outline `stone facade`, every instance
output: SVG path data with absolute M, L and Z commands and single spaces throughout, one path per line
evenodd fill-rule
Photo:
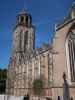
M 48 88 L 48 84 L 53 81 L 52 72 L 52 55 L 51 50 L 52 50 L 50 45 L 48 44 L 44 44 L 41 48 L 35 49 L 35 29 L 32 24 L 32 23 L 31 19 L 32 21 L 31 15 L 26 12 L 22 12 L 22 13 L 18 15 L 17 24 L 15 28 L 14 27 L 13 40 L 13 44 L 12 55 L 10 59 L 8 71 L 7 89 L 6 92 L 9 94 L 13 94 L 19 96 L 27 94 L 32 94 L 30 93 L 34 94 L 32 93 L 33 81 L 36 79 L 43 78 L 45 84 L 45 88 Z M 25 19 L 27 16 L 28 20 L 27 21 Z M 28 21 L 28 24 L 27 22 Z
M 74 26 L 75 22 L 75 16 L 72 16 L 72 13 L 75 13 L 75 5 L 73 5 L 70 12 L 68 17 L 64 20 L 64 22 L 59 24 L 58 26 L 57 24 L 55 35 L 53 41 L 53 51 L 57 52 L 53 55 L 53 67 L 54 71 L 53 76 L 54 83 L 54 87 L 57 87 L 53 89 L 53 98 L 55 99 L 57 96 L 58 95 L 62 97 L 63 92 L 63 88 L 62 86 L 64 85 L 62 85 L 64 82 L 62 77 L 64 72 L 66 73 L 67 81 L 70 88 L 69 91 L 70 89 L 70 94 L 74 99 L 75 97 L 75 79 L 72 83 L 71 75 L 72 71 L 71 73 L 71 68 L 74 67 L 70 65 L 70 61 L 71 63 L 70 59 L 71 57 L 69 53 L 69 49 L 67 43 L 67 39 L 68 35 L 71 35 L 72 33 L 71 31 L 75 29 L 75 24 Z M 72 52 L 75 50 L 71 51 L 71 56 L 72 54 Z M 72 61 L 75 62 L 75 60 Z M 74 36 L 73 37 L 74 39 Z M 74 54 L 73 55 L 74 57 Z
M 32 21 L 31 16 L 27 13 L 23 13 L 18 16 L 17 24 L 15 28 L 14 29 L 13 48 L 13 50 L 9 66 L 8 71 L 7 91 L 7 93 L 17 95 L 23 95 L 28 94 L 33 95 L 32 86 L 33 88 L 33 82 L 35 79 L 39 79 L 41 76 L 45 83 L 44 86 L 45 92 L 44 96 L 48 96 L 52 98 L 54 99 L 52 100 L 56 100 L 59 95 L 61 99 L 62 100 L 63 100 L 63 82 L 64 84 L 63 78 L 63 74 L 65 71 L 66 77 L 66 79 L 68 83 L 70 95 L 71 98 L 71 95 L 74 99 L 75 97 L 75 58 L 75 19 L 75 14 L 74 16 L 75 10 L 75 3 L 73 3 L 73 4 L 68 16 L 67 16 L 63 22 L 56 26 L 55 33 L 55 35 L 53 39 L 52 46 L 48 45 L 44 45 L 44 46 L 38 49 L 35 49 L 35 30 L 33 26 L 32 25 Z M 20 19 L 21 17 L 24 17 L 24 23 L 22 18 L 20 21 Z M 25 21 L 26 16 L 28 16 L 28 20 L 26 20 Z M 25 36 L 24 38 L 24 34 L 26 34 Z M 70 41 L 70 45 L 69 43 Z M 20 22 L 21 21 L 23 22 Z M 28 24 L 27 22 L 28 21 Z

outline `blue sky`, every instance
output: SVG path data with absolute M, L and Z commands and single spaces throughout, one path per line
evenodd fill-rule
M 7 67 L 9 62 L 9 58 L 11 54 L 12 46 L 13 27 L 15 26 L 16 20 L 16 15 L 20 12 L 25 9 L 25 10 L 29 10 L 28 11 L 32 16 L 33 21 L 33 25 L 35 25 L 36 29 L 36 47 L 41 46 L 42 43 L 44 42 L 48 42 L 53 37 L 54 29 L 55 24 L 60 22 L 63 21 L 64 17 L 67 15 L 70 8 L 72 4 L 72 2 L 75 0 L 0 0 L 0 68 L 5 68 Z

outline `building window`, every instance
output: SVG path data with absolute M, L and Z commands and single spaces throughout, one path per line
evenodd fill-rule
M 75 31 L 71 31 L 67 38 L 68 40 L 68 47 L 69 55 L 70 67 L 71 80 L 73 82 L 75 82 L 75 32 L 74 34 Z
M 23 23 L 24 21 L 24 16 L 21 16 L 20 22 Z
M 53 80 L 52 71 L 53 71 L 52 66 L 53 62 L 52 59 L 53 61 L 52 56 L 53 56 L 50 52 L 48 55 L 48 83 L 50 87 L 51 85 Z
M 26 16 L 26 26 L 28 26 L 28 16 Z
M 24 37 L 24 51 L 28 50 L 27 49 L 28 43 L 28 31 L 26 31 Z
M 35 67 L 34 70 L 34 79 L 39 79 L 40 78 L 39 71 L 38 65 L 39 67 L 38 62 L 38 58 L 36 62 L 35 60 L 34 67 Z

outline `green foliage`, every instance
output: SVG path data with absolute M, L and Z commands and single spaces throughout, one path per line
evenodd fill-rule
M 7 78 L 7 70 L 5 69 L 0 69 L 0 80 L 3 80 Z
M 7 73 L 7 69 L 0 69 L 0 94 L 1 94 L 5 93 L 6 85 Z
M 41 79 L 36 79 L 35 81 L 34 79 L 33 86 L 34 94 L 37 95 L 41 95 L 43 91 L 43 80 Z
M 51 80 L 48 81 L 48 85 L 50 88 L 53 84 L 53 80 L 49 81 Z

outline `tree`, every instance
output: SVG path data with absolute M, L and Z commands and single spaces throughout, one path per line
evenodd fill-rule
M 33 90 L 35 95 L 41 95 L 43 92 L 43 80 L 41 79 L 36 79 L 35 81 L 34 79 L 33 86 Z
M 5 93 L 6 85 L 7 73 L 7 69 L 0 69 L 0 94 Z
M 7 69 L 0 69 L 0 80 L 5 80 L 7 77 Z

